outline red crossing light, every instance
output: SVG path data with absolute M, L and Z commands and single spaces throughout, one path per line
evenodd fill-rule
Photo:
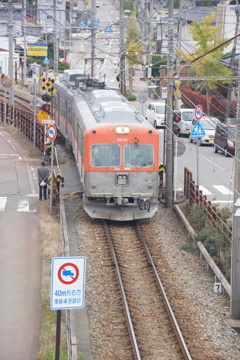
M 51 111 L 50 105 L 46 104 L 44 104 L 43 106 L 42 104 L 41 110 L 47 113 L 48 114 L 50 114 L 50 109 Z

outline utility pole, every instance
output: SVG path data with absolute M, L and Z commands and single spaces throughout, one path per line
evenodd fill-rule
M 166 208 L 171 208 L 173 205 L 173 138 L 172 131 L 173 127 L 172 108 L 173 86 L 172 82 L 168 79 L 167 86 L 167 102 L 166 117 L 167 115 L 166 124 L 166 162 L 165 166 L 166 170 L 166 187 L 165 204 Z M 173 41 L 174 35 L 173 31 L 174 29 L 173 24 L 174 26 L 173 11 L 173 0 L 169 0 L 168 5 L 168 49 L 167 68 L 167 72 L 170 73 L 172 72 L 174 65 L 174 50 Z
M 231 98 L 232 91 L 233 87 L 233 82 L 231 81 L 228 85 L 227 101 L 226 110 L 226 118 L 229 118 L 230 114 Z M 233 65 L 235 58 L 236 53 L 237 37 L 234 38 L 232 53 L 231 54 L 230 67 L 231 71 L 233 69 Z M 235 11 L 236 11 L 236 23 L 235 36 L 238 34 L 239 24 L 239 3 L 238 5 Z
M 125 57 L 124 38 L 124 19 L 123 14 L 124 16 L 123 5 L 123 1 L 125 0 L 120 0 L 120 14 L 119 18 L 120 18 L 119 22 L 120 32 L 120 45 L 119 43 L 120 51 L 120 57 L 121 55 L 120 62 L 120 90 L 122 95 L 125 95 L 126 91 L 125 74 Z
M 26 62 L 27 58 L 26 53 L 27 49 L 26 42 L 26 0 L 24 0 L 23 6 L 24 6 L 23 12 L 24 20 L 23 28 L 24 40 L 24 56 L 23 73 L 23 83 L 26 84 Z
M 96 38 L 96 0 L 91 0 L 91 60 L 92 58 L 91 65 L 91 76 L 94 77 L 94 62 L 95 56 Z
M 9 100 L 11 106 L 15 105 L 14 104 L 14 75 L 13 56 L 13 8 L 12 1 L 10 0 L 8 3 L 8 19 L 9 39 L 9 60 L 8 64 L 9 70 L 8 68 L 9 75 L 12 81 L 12 84 L 9 90 L 10 97 Z
M 57 34 L 56 17 L 56 0 L 53 0 L 53 14 L 54 32 L 54 76 L 58 76 L 58 39 Z
M 230 123 L 236 125 L 236 137 L 235 146 L 234 169 L 234 197 L 233 220 L 233 232 L 232 241 L 231 264 L 231 288 L 230 311 L 231 317 L 235 319 L 240 319 L 240 284 L 239 280 L 240 268 L 240 195 L 240 178 L 239 174 L 240 170 L 240 163 L 239 165 L 240 157 L 240 81 L 238 78 L 237 83 L 238 87 L 237 98 L 237 112 L 236 119 L 230 119 Z M 240 76 L 240 55 L 238 58 L 238 76 Z M 239 41 L 236 42 L 239 44 Z

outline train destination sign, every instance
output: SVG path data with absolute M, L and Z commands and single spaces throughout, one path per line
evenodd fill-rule
M 52 258 L 52 268 L 51 291 L 51 310 L 71 309 L 84 308 L 84 301 L 86 266 L 86 257 L 61 257 L 59 258 Z

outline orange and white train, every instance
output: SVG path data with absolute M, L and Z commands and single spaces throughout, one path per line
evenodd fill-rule
M 152 217 L 158 208 L 158 198 L 159 178 L 158 174 L 159 164 L 159 132 L 150 125 L 147 120 L 129 105 L 126 99 L 113 90 L 106 88 L 105 84 L 80 73 L 76 70 L 64 71 L 64 77 L 54 83 L 54 87 L 57 91 L 52 98 L 53 117 L 58 130 L 71 146 L 75 157 L 84 191 L 83 204 L 85 211 L 93 218 L 125 221 Z

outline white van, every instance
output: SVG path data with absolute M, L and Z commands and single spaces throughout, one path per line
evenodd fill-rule
M 166 106 L 165 101 L 160 101 L 162 102 L 153 102 L 149 103 L 148 107 L 146 111 L 146 118 L 155 128 L 162 127 L 164 128 L 165 126 L 166 112 Z

